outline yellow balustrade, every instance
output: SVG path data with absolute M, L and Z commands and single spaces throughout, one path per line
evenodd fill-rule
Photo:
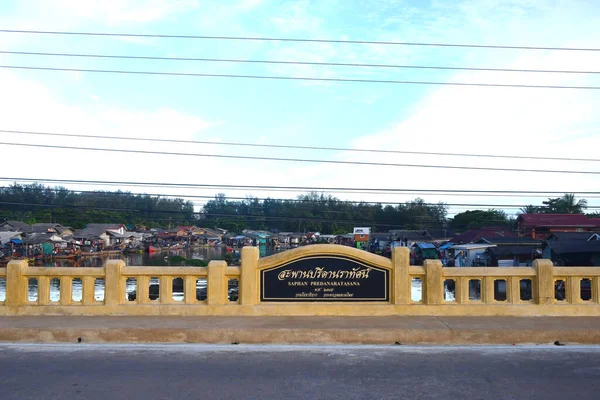
M 24 260 L 10 261 L 6 268 L 0 268 L 0 279 L 6 283 L 6 300 L 0 303 L 0 315 L 316 315 L 420 315 L 585 316 L 600 315 L 600 267 L 554 267 L 549 260 L 536 260 L 532 267 L 484 267 L 444 268 L 438 260 L 426 260 L 423 266 L 409 266 L 408 248 L 395 248 L 390 259 L 343 246 L 329 245 L 316 245 L 303 247 L 260 259 L 257 248 L 249 247 L 242 249 L 241 267 L 228 266 L 225 261 L 211 261 L 207 267 L 129 267 L 121 260 L 111 260 L 102 268 L 51 268 L 29 267 Z M 268 302 L 260 300 L 260 272 L 312 256 L 344 257 L 371 265 L 389 273 L 389 301 L 322 302 L 316 301 Z M 420 281 L 421 299 L 414 301 L 411 295 L 415 278 Z M 130 300 L 126 291 L 127 281 L 133 279 L 136 284 L 134 300 Z M 239 289 L 233 301 L 229 299 L 231 280 L 237 280 Z M 97 279 L 104 280 L 104 297 L 97 297 Z M 73 279 L 82 292 L 81 299 L 73 300 Z M 30 280 L 37 280 L 36 295 L 30 298 L 29 287 Z M 173 293 L 174 281 L 183 293 L 174 300 Z

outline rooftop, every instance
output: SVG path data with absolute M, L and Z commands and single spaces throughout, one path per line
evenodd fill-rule
M 600 228 L 600 221 L 597 219 L 588 217 L 584 214 L 520 214 L 516 221 L 523 227 L 586 227 L 593 228 L 597 227 Z

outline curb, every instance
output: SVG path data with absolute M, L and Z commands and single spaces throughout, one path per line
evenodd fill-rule
M 87 328 L 1 328 L 0 333 L 0 342 L 27 343 L 129 343 L 214 344 L 311 344 L 330 345 L 334 344 L 389 345 L 393 344 L 420 345 L 494 345 L 567 343 L 572 344 L 600 344 L 600 330 L 575 329 L 571 330 L 535 330 L 521 329 L 517 330 L 505 329 L 488 330 L 484 329 L 461 329 L 457 330 L 439 329 L 208 329 L 112 328 L 91 329 Z

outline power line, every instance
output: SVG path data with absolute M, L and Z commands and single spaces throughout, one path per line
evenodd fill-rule
M 69 189 L 69 192 L 84 194 L 93 194 L 98 197 L 109 197 L 122 195 L 141 196 L 149 196 L 173 198 L 195 198 L 212 200 L 216 200 L 215 196 L 201 195 L 171 194 L 158 194 L 142 193 L 122 192 L 95 191 L 75 190 Z M 515 208 L 520 208 L 525 206 L 525 204 L 481 204 L 459 203 L 450 203 L 442 202 L 440 203 L 421 203 L 418 205 L 433 206 L 464 207 L 478 207 L 487 208 L 492 207 Z M 226 201 L 237 200 L 252 200 L 265 201 L 265 200 L 286 202 L 291 203 L 311 203 L 310 199 L 306 200 L 279 198 L 265 198 L 229 197 L 224 198 Z M 382 204 L 386 204 L 389 202 L 358 201 L 349 201 L 339 200 L 340 205 L 349 204 L 368 204 L 373 205 Z M 55 188 L 29 188 L 24 188 L 24 192 L 31 191 L 43 192 L 49 189 L 55 192 L 59 190 Z M 388 204 L 403 205 L 409 205 L 411 201 L 399 201 L 395 202 L 390 202 Z M 325 210 L 319 210 L 319 212 L 340 213 L 346 213 L 351 211 Z M 589 206 L 588 204 L 587 209 L 593 209 L 600 208 L 600 206 Z M 1 186 L 0 190 L 5 189 L 11 189 L 11 186 Z M 258 208 L 262 209 L 262 207 L 245 206 L 249 208 Z M 303 210 L 308 210 L 313 208 L 300 208 Z M 538 206 L 543 209 L 546 206 Z M 200 205 L 205 205 L 208 203 L 203 203 Z
M 555 195 L 562 195 L 566 192 L 553 190 L 543 191 L 501 190 L 452 189 L 408 189 L 386 188 L 358 188 L 336 187 L 293 186 L 261 185 L 255 185 L 201 184 L 158 182 L 113 181 L 64 179 L 28 178 L 6 177 L 0 177 L 0 181 L 44 182 L 82 184 L 96 184 L 101 185 L 161 187 L 192 188 L 218 188 L 227 189 L 231 188 L 252 189 L 281 189 L 324 192 L 336 190 L 350 190 L 359 192 L 366 191 L 390 193 L 394 193 L 410 191 L 448 193 L 478 193 L 501 194 L 518 194 L 527 195 L 532 194 Z M 579 195 L 600 195 L 599 191 L 567 191 Z
M 210 218 L 217 218 L 221 217 L 251 219 L 256 219 L 273 221 L 316 222 L 343 223 L 349 224 L 354 223 L 365 223 L 382 226 L 405 226 L 401 225 L 385 224 L 384 221 L 361 219 L 342 220 L 338 219 L 331 219 L 320 217 L 279 216 L 255 215 L 249 215 L 226 213 L 211 213 L 179 211 L 163 211 L 153 210 L 133 209 L 102 207 L 79 205 L 58 205 L 38 203 L 14 202 L 10 202 L 0 201 L 0 204 L 7 205 L 16 205 L 49 208 L 65 208 L 88 209 L 97 209 L 105 211 L 120 211 L 141 213 L 145 212 L 159 214 L 182 214 L 195 215 L 199 217 Z M 434 225 L 440 225 L 444 222 L 438 221 L 431 221 L 427 224 Z M 405 220 L 409 223 L 416 223 L 416 218 L 412 220 Z M 150 216 L 148 219 L 153 220 Z
M 385 192 L 358 190 L 346 190 L 334 188 L 329 188 L 325 191 L 331 194 L 364 194 L 387 195 L 442 195 L 457 196 L 480 197 L 517 197 L 522 198 L 525 194 L 515 194 L 489 193 L 485 192 L 471 193 L 458 193 L 450 191 L 443 192 L 410 190 L 398 190 L 391 192 Z M 167 197 L 174 196 L 184 198 L 206 198 L 215 199 L 215 195 L 206 196 L 183 194 L 153 193 L 132 193 L 137 195 L 160 196 Z M 217 185 L 208 185 L 201 187 L 197 187 L 196 190 L 206 190 L 211 188 L 220 189 L 225 189 L 231 191 L 244 191 L 248 188 L 236 188 L 231 185 L 225 187 Z M 298 189 L 280 188 L 281 189 L 254 187 L 252 191 L 285 192 L 298 192 Z M 74 182 L 85 186 L 124 186 L 120 183 L 106 183 L 84 182 Z M 527 197 L 538 198 L 545 198 L 557 195 L 561 195 L 567 192 L 571 193 L 574 191 L 563 191 L 561 192 L 548 193 L 544 195 L 538 194 L 526 194 Z M 300 200 L 288 198 L 275 198 L 271 197 L 259 198 L 252 195 L 252 199 L 265 200 L 277 200 L 306 202 L 311 200 Z M 398 201 L 367 201 L 361 200 L 362 203 L 381 204 L 398 204 Z M 52 182 L 52 180 L 46 181 L 42 179 L 23 179 L 22 182 Z M 227 199 L 244 200 L 249 197 L 238 197 L 226 196 Z M 88 193 L 98 193 L 101 191 L 82 191 L 70 189 L 70 191 Z M 147 184 L 146 187 L 161 187 L 161 184 Z M 586 195 L 585 198 L 600 198 L 598 195 Z M 0 181 L 10 181 L 14 178 L 0 178 Z M 344 201 L 355 202 L 351 200 L 344 200 L 338 199 L 338 201 Z M 584 194 L 586 193 L 575 192 L 575 194 Z M 174 188 L 179 186 L 170 186 Z M 32 190 L 30 187 L 26 190 Z
M 594 90 L 600 89 L 600 86 L 574 86 L 552 85 L 507 84 L 487 83 L 449 82 L 424 81 L 384 80 L 349 78 L 327 78 L 305 77 L 278 76 L 256 75 L 224 74 L 193 73 L 177 72 L 142 71 L 120 70 L 92 69 L 70 68 L 44 67 L 5 65 L 0 65 L 0 68 L 12 69 L 29 70 L 61 71 L 74 72 L 109 73 L 116 74 L 139 75 L 171 76 L 190 77 L 232 78 L 247 79 L 274 80 L 309 81 L 360 83 L 395 84 L 436 85 L 476 87 L 524 88 L 557 89 Z
M 486 167 L 470 166 L 442 165 L 420 164 L 407 164 L 355 161 L 332 160 L 310 159 L 275 157 L 250 156 L 194 153 L 153 151 L 147 150 L 116 149 L 102 148 L 94 148 L 71 146 L 32 144 L 0 142 L 0 145 L 43 148 L 108 152 L 114 152 L 138 154 L 168 155 L 175 156 L 184 156 L 252 160 L 315 163 L 335 164 L 346 165 L 362 165 L 392 167 L 427 168 L 442 169 L 477 170 L 512 172 L 551 173 L 573 174 L 596 175 L 600 175 L 600 171 L 551 170 L 516 168 Z
M 172 61 L 214 62 L 227 63 L 271 64 L 294 65 L 330 66 L 339 67 L 380 68 L 403 69 L 451 70 L 472 71 L 508 72 L 529 73 L 548 73 L 571 74 L 600 74 L 600 71 L 555 70 L 535 69 L 488 68 L 484 67 L 463 67 L 441 66 L 409 65 L 356 63 L 326 62 L 294 61 L 270 60 L 229 59 L 211 58 L 170 57 L 152 56 L 139 56 L 96 54 L 68 53 L 30 52 L 20 51 L 0 51 L 0 54 L 43 56 L 69 57 L 90 58 L 121 59 Z
M 438 47 L 480 48 L 501 49 L 540 50 L 575 51 L 600 51 L 600 48 L 549 47 L 545 46 L 526 46 L 504 45 L 459 44 L 455 43 L 408 42 L 388 41 L 343 40 L 327 39 L 287 38 L 265 37 L 214 36 L 202 35 L 180 35 L 156 34 L 113 33 L 60 31 L 22 30 L 0 29 L 1 33 L 35 34 L 81 36 L 130 37 L 160 38 L 179 39 L 229 40 L 244 41 L 271 41 L 292 42 L 325 43 L 360 44 L 379 45 L 421 46 Z
M 410 151 L 398 150 L 360 149 L 337 147 L 310 146 L 294 145 L 266 144 L 261 144 L 237 142 L 223 142 L 169 139 L 151 138 L 142 138 L 111 136 L 59 133 L 0 129 L 0 132 L 9 133 L 15 133 L 29 135 L 38 135 L 45 136 L 86 138 L 120 140 L 140 141 L 164 143 L 202 144 L 215 145 L 221 145 L 247 147 L 274 148 L 337 151 L 368 153 L 403 154 L 469 157 L 499 158 L 516 159 L 526 159 L 543 160 L 566 161 L 600 162 L 600 159 L 559 157 L 521 156 L 513 155 L 475 154 L 469 153 L 451 153 Z

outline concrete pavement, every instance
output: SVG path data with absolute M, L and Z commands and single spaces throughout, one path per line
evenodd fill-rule
M 0 345 L 0 394 L 3 400 L 54 399 L 235 399 L 504 399 L 594 399 L 600 388 L 600 346 L 583 347 L 437 347 L 383 346 L 287 346 L 133 345 L 56 345 L 14 345 Z
M 137 317 L 131 316 L 99 317 L 65 316 L 21 316 L 17 317 L 0 317 L 0 342 L 74 343 L 80 341 L 84 343 L 196 343 L 291 344 L 416 344 L 546 344 L 558 341 L 562 343 L 600 344 L 600 317 L 413 317 L 407 316 L 373 317 L 223 317 L 212 316 L 192 317 L 154 316 Z

